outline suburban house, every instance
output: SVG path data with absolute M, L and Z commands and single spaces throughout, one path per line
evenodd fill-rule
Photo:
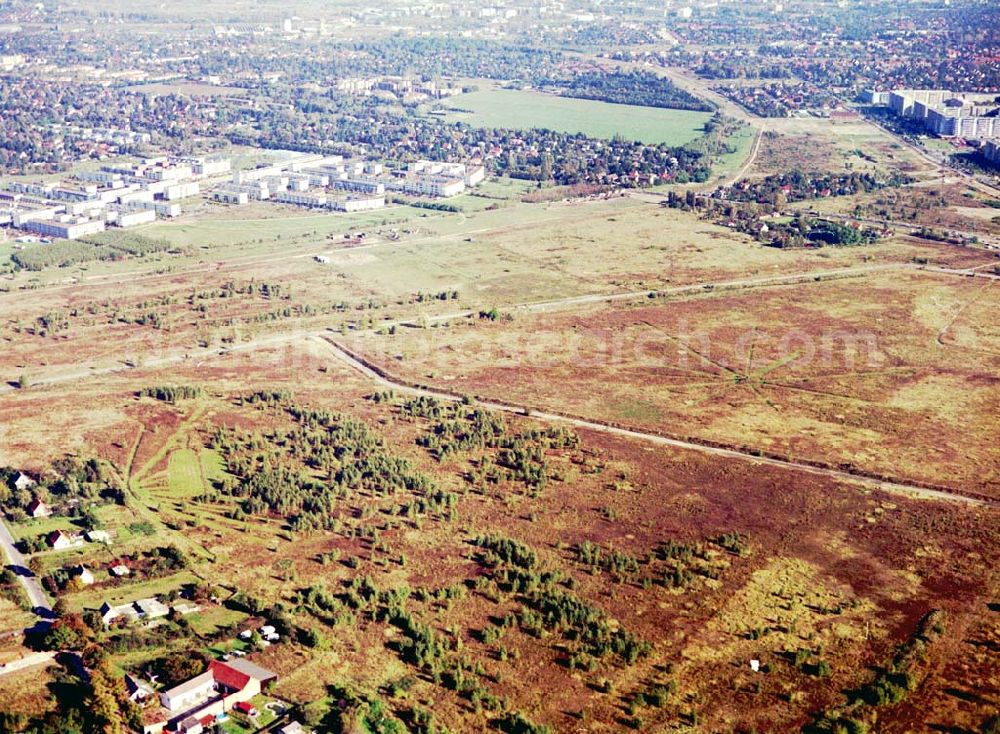
M 37 483 L 27 475 L 22 472 L 19 472 L 18 476 L 14 482 L 14 487 L 19 490 L 24 489 L 29 489 Z
M 186 711 L 217 696 L 215 677 L 210 669 L 205 672 L 168 690 L 160 693 L 161 706 L 172 714 Z
M 131 621 L 137 621 L 141 619 L 150 620 L 166 617 L 171 609 L 154 598 L 144 598 L 131 603 L 113 606 L 107 602 L 103 603 L 99 610 L 103 621 L 106 626 L 120 618 L 125 618 Z
M 147 684 L 131 675 L 126 674 L 124 680 L 126 692 L 130 700 L 137 703 L 145 700 L 154 695 L 152 688 Z
M 59 529 L 49 534 L 47 540 L 52 549 L 61 550 L 71 548 L 79 544 L 79 542 Z
M 118 564 L 111 566 L 109 570 L 110 574 L 115 577 L 122 577 L 130 575 L 131 572 L 129 567 L 122 563 L 118 563 Z
M 170 689 L 160 692 L 159 697 L 162 708 L 158 715 L 147 718 L 144 734 L 159 734 L 164 731 L 186 734 L 199 734 L 222 714 L 248 706 L 249 701 L 277 679 L 276 674 L 244 659 L 231 661 L 213 661 L 205 672 Z
M 297 721 L 292 721 L 277 730 L 278 734 L 307 734 L 307 730 Z
M 44 518 L 52 516 L 52 509 L 40 499 L 36 498 L 32 502 L 28 507 L 27 513 L 33 518 Z
M 78 579 L 80 584 L 87 586 L 94 584 L 96 580 L 92 573 L 85 566 L 81 565 L 74 568 L 73 571 L 74 576 Z
M 107 531 L 99 530 L 91 530 L 85 533 L 85 537 L 89 542 L 110 544 L 111 540 L 111 536 Z

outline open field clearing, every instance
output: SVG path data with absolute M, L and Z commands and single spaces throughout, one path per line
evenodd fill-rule
M 929 163 L 876 127 L 863 122 L 831 122 L 826 120 L 777 119 L 768 121 L 768 132 L 764 135 L 760 152 L 753 170 L 753 177 L 784 173 L 794 170 L 839 172 L 843 171 L 870 172 L 884 177 L 891 172 L 900 172 L 919 177 L 930 172 Z
M 671 145 L 682 145 L 697 139 L 702 133 L 702 126 L 712 115 L 703 112 L 623 105 L 565 97 L 534 91 L 492 89 L 455 96 L 448 100 L 448 106 L 455 110 L 446 117 L 451 121 L 459 121 L 475 126 L 525 129 L 546 128 L 562 132 L 581 133 L 600 138 L 611 138 L 617 135 L 648 143 L 665 143 Z
M 406 207 L 392 207 L 371 212 L 346 214 L 342 213 L 308 214 L 299 209 L 279 209 L 272 206 L 266 218 L 245 218 L 239 208 L 228 208 L 219 212 L 216 216 L 183 223 L 160 222 L 144 227 L 141 231 L 148 236 L 162 237 L 181 246 L 195 246 L 223 247 L 234 244 L 272 242 L 309 237 L 318 242 L 332 235 L 342 239 L 344 233 L 380 225 L 385 221 L 406 221 L 423 213 Z
M 908 147 L 901 144 L 892 136 L 869 122 L 862 120 L 842 121 L 812 118 L 780 118 L 768 120 L 768 129 L 778 133 L 777 142 L 791 139 L 792 145 L 783 157 L 778 151 L 775 162 L 778 168 L 785 171 L 797 168 L 808 170 L 794 155 L 796 141 L 800 141 L 804 136 L 817 139 L 817 150 L 835 152 L 841 155 L 858 149 L 873 157 L 883 170 L 890 169 L 913 175 L 930 173 L 933 169 L 928 161 Z
M 455 731 L 481 731 L 496 714 L 451 689 L 447 673 L 439 684 L 406 656 L 406 633 L 369 606 L 351 607 L 349 591 L 353 580 L 367 578 L 381 591 L 409 587 L 408 614 L 449 642 L 443 659 L 466 659 L 481 696 L 503 697 L 507 708 L 564 732 L 586 721 L 591 732 L 615 731 L 638 716 L 650 731 L 689 724 L 692 717 L 711 730 L 795 731 L 809 720 L 807 712 L 843 703 L 842 691 L 865 685 L 932 608 L 942 610 L 942 626 L 911 671 L 917 682 L 902 708 L 878 708 L 883 727 L 917 716 L 944 726 L 972 726 L 981 709 L 968 703 L 960 674 L 946 683 L 930 671 L 960 664 L 971 681 L 996 673 L 996 661 L 965 640 L 988 642 L 995 624 L 996 510 L 908 500 L 762 466 L 585 431 L 565 447 L 544 449 L 547 480 L 538 486 L 513 477 L 481 482 L 477 473 L 498 459 L 488 447 L 457 448 L 439 457 L 417 439 L 435 435 L 435 420 L 411 413 L 402 399 L 371 401 L 372 383 L 337 362 L 319 342 L 305 341 L 294 348 L 226 355 L 163 372 L 148 367 L 72 387 L 45 387 L 6 398 L 5 423 L 22 435 L 17 452 L 4 460 L 94 453 L 153 485 L 128 500 L 136 513 L 151 503 L 161 527 L 152 542 L 188 544 L 189 570 L 153 581 L 66 595 L 72 608 L 96 606 L 102 599 L 129 600 L 205 576 L 223 588 L 290 605 L 295 623 L 322 635 L 321 650 L 290 641 L 269 647 L 253 659 L 281 674 L 279 692 L 306 703 L 329 695 L 327 685 L 344 682 L 373 693 L 409 675 L 408 691 L 388 700 L 398 707 L 433 707 L 435 719 Z M 381 491 L 367 482 L 343 494 L 330 509 L 336 523 L 321 531 L 295 530 L 280 512 L 232 516 L 240 501 L 220 491 L 212 502 L 192 498 L 201 466 L 220 478 L 217 453 L 233 455 L 229 438 L 207 453 L 217 429 L 255 434 L 275 462 L 297 466 L 284 437 L 309 428 L 295 419 L 284 401 L 361 420 L 389 451 L 455 498 L 453 511 L 402 512 L 420 490 Z M 509 589 L 472 541 L 490 532 L 515 540 L 563 580 L 551 587 L 604 614 L 610 625 L 652 645 L 631 663 L 613 655 L 593 657 L 560 632 L 502 619 L 531 612 L 531 595 Z M 600 309 L 554 318 L 580 324 L 595 319 L 627 336 L 637 315 L 653 321 L 683 303 L 656 304 L 644 308 Z M 205 396 L 171 405 L 133 396 L 142 386 L 165 383 L 202 385 Z M 106 406 L 85 433 L 45 431 L 32 420 L 43 409 L 60 425 L 77 426 L 95 400 Z M 191 625 L 205 635 L 243 618 L 219 606 L 192 615 Z M 339 601 L 331 614 L 303 602 L 304 588 L 327 588 Z M 172 646 L 115 653 L 112 662 L 133 669 Z M 505 436 L 545 427 L 529 418 L 503 417 Z M 235 399 L 257 390 L 289 394 L 273 403 L 242 403 Z M 784 313 L 798 297 L 769 292 L 762 306 Z M 571 381 L 551 380 L 585 394 L 590 384 L 578 374 Z M 658 688 L 657 702 L 633 705 L 636 694 Z M 587 560 L 586 543 L 604 549 L 604 560 Z M 704 299 L 705 325 L 715 324 L 713 299 Z M 752 674 L 748 660 L 761 659 L 766 672 Z M 543 334 L 551 331 L 547 315 L 532 327 Z M 760 339 L 761 365 L 773 359 Z M 514 337 L 522 321 L 505 325 Z
M 31 668 L 0 676 L 0 701 L 3 701 L 5 712 L 33 716 L 45 713 L 55 708 L 56 700 L 53 691 L 58 684 L 52 674 L 58 670 L 57 666 L 43 667 Z
M 0 598 L 0 631 L 19 630 L 29 627 L 34 621 L 34 614 L 22 608 L 12 600 L 7 598 Z M 4 650 L 4 646 L 0 642 L 0 663 L 6 662 L 10 658 L 17 657 Z
M 16 275 L 0 295 L 1 463 L 39 473 L 66 456 L 100 459 L 112 489 L 86 515 L 13 523 L 19 539 L 98 524 L 114 542 L 34 554 L 46 589 L 69 610 L 86 612 L 151 596 L 197 603 L 148 628 L 113 629 L 103 639 L 115 672 L 145 670 L 167 653 L 244 651 L 281 676 L 275 693 L 300 703 L 340 700 L 342 686 L 382 701 L 407 722 L 423 709 L 453 732 L 489 730 L 514 711 L 555 731 L 800 732 L 825 710 L 895 733 L 976 731 L 992 703 L 980 682 L 997 678 L 999 527 L 995 504 L 947 502 L 855 480 L 861 472 L 996 500 L 1000 495 L 1000 471 L 992 428 L 1000 405 L 996 282 L 934 272 L 934 268 L 991 270 L 992 254 L 898 235 L 868 247 L 778 250 L 683 211 L 663 208 L 646 192 L 536 204 L 520 201 L 533 184 L 502 179 L 455 199 L 457 214 L 401 205 L 363 216 L 316 215 L 284 208 L 202 206 L 188 217 L 142 230 L 177 244 L 176 253 Z M 864 125 L 809 149 L 814 121 L 790 121 L 757 161 L 761 171 L 782 168 L 782 155 L 814 154 L 817 167 L 892 169 L 896 150 Z M 345 344 L 402 380 L 523 407 L 525 415 L 397 392 L 346 362 L 323 338 Z M 986 205 L 976 197 L 926 188 L 899 191 L 916 208 L 926 201 L 988 227 Z M 258 648 L 236 634 L 279 619 L 281 640 Z M 26 627 L 32 618 L 13 605 L 0 608 L 0 630 Z M 754 139 L 750 130 L 724 164 L 739 171 Z M 91 587 L 67 578 L 82 563 L 98 580 Z M 568 425 L 541 411 L 580 415 L 594 422 Z M 657 443 L 656 434 L 692 438 L 702 446 Z M 888 680 L 884 671 L 902 649 L 909 655 Z M 615 434 L 600 422 L 632 427 L 638 434 Z M 899 700 L 879 703 L 883 685 Z M 706 442 L 736 449 L 712 454 Z
M 176 270 L 159 274 L 130 275 L 131 262 L 106 266 L 107 278 L 87 275 L 77 284 L 0 294 L 4 315 L 0 335 L 7 345 L 0 359 L 0 376 L 13 383 L 23 376 L 36 381 L 69 369 L 81 375 L 94 368 L 134 365 L 166 355 L 202 355 L 206 349 L 231 348 L 274 335 L 359 328 L 471 310 L 509 307 L 541 301 L 757 279 L 794 274 L 911 264 L 915 258 L 940 266 L 965 267 L 990 262 L 982 252 L 905 239 L 886 241 L 874 247 L 779 251 L 685 213 L 624 196 L 607 200 L 519 206 L 511 210 L 485 211 L 461 220 L 455 216 L 421 219 L 421 226 L 395 240 L 374 235 L 361 246 L 346 248 L 337 243 L 256 244 L 257 251 L 232 257 L 233 249 L 219 254 L 220 260 L 181 258 Z M 316 252 L 324 252 L 331 262 L 322 266 L 312 259 Z
M 903 272 L 846 280 L 768 288 L 735 295 L 721 294 L 628 305 L 598 306 L 554 314 L 514 314 L 510 324 L 461 321 L 429 333 L 405 329 L 394 336 L 367 336 L 351 341 L 355 348 L 403 379 L 420 383 L 430 381 L 454 391 L 643 428 L 761 450 L 999 496 L 1000 467 L 993 446 L 990 416 L 1000 407 L 995 377 L 1000 357 L 1000 342 L 989 315 L 999 305 L 994 284 Z

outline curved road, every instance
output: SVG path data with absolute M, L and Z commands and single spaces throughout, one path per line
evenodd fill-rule
M 691 450 L 716 457 L 739 460 L 828 478 L 872 489 L 924 499 L 938 500 L 983 507 L 996 507 L 997 503 L 940 490 L 902 483 L 863 477 L 845 471 L 775 458 L 758 456 L 754 454 L 733 449 L 712 446 L 630 429 L 616 427 L 584 419 L 539 411 L 509 404 L 486 400 L 477 400 L 477 404 L 496 411 L 529 416 L 536 419 L 638 440 L 657 445 Z M 324 336 L 320 339 L 329 347 L 335 357 L 381 386 L 401 393 L 429 397 L 451 402 L 460 400 L 460 396 L 444 391 L 412 386 L 394 379 L 378 371 L 328 336 Z

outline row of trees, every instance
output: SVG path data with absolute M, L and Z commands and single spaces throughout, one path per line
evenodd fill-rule
M 797 169 L 786 173 L 770 175 L 758 180 L 745 181 L 720 193 L 722 198 L 732 201 L 766 204 L 779 208 L 789 203 L 832 196 L 848 196 L 880 190 L 889 187 L 898 187 L 912 182 L 913 178 L 895 171 L 884 179 L 867 172 L 836 173 L 822 172 L 804 172 Z
M 198 398 L 203 395 L 203 390 L 200 386 L 190 385 L 177 385 L 175 386 L 163 385 L 161 386 L 151 386 L 143 388 L 139 391 L 140 397 L 149 397 L 172 404 L 174 404 L 181 400 L 186 400 Z
M 587 71 L 579 73 L 556 83 L 556 88 L 565 96 L 622 104 L 699 111 L 713 111 L 713 106 L 673 84 L 668 78 L 646 71 L 610 72 Z

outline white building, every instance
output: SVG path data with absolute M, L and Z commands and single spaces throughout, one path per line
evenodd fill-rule
M 166 691 L 160 693 L 161 704 L 169 713 L 177 713 L 191 709 L 202 703 L 206 702 L 216 695 L 215 680 L 213 671 L 209 670 L 197 676 Z
M 323 207 L 327 206 L 328 199 L 326 195 L 321 193 L 316 193 L 289 191 L 280 191 L 273 197 L 275 201 L 279 202 L 311 207 Z
M 228 204 L 243 205 L 249 203 L 249 194 L 245 191 L 222 189 L 212 192 L 212 199 L 217 202 Z
M 941 105 L 946 99 L 952 96 L 951 92 L 946 90 L 896 90 L 889 93 L 889 105 L 894 114 L 900 117 L 915 117 L 920 111 L 925 111 L 927 106 Z M 914 105 L 919 101 L 923 106 L 919 111 Z
M 5 71 L 11 71 L 21 66 L 25 63 L 25 56 L 18 54 L 8 54 L 6 55 L 0 55 L 0 70 Z
M 138 209 L 130 211 L 122 210 L 108 210 L 109 222 L 119 227 L 124 228 L 146 224 L 156 221 L 156 211 L 152 209 Z
M 75 569 L 75 577 L 78 579 L 80 584 L 86 586 L 93 585 L 96 580 L 92 573 L 86 567 L 81 565 Z
M 169 201 L 172 200 L 187 198 L 198 194 L 200 190 L 198 182 L 189 181 L 166 186 L 163 191 L 163 198 Z
M 337 211 L 349 212 L 366 211 L 381 208 L 385 206 L 385 196 L 382 195 L 364 197 L 360 196 L 329 200 L 328 207 Z
M 81 221 L 70 219 L 66 221 L 41 219 L 43 220 L 31 220 L 25 224 L 24 229 L 48 237 L 72 240 L 100 232 L 105 231 L 105 222 L 101 220 L 85 220 Z

